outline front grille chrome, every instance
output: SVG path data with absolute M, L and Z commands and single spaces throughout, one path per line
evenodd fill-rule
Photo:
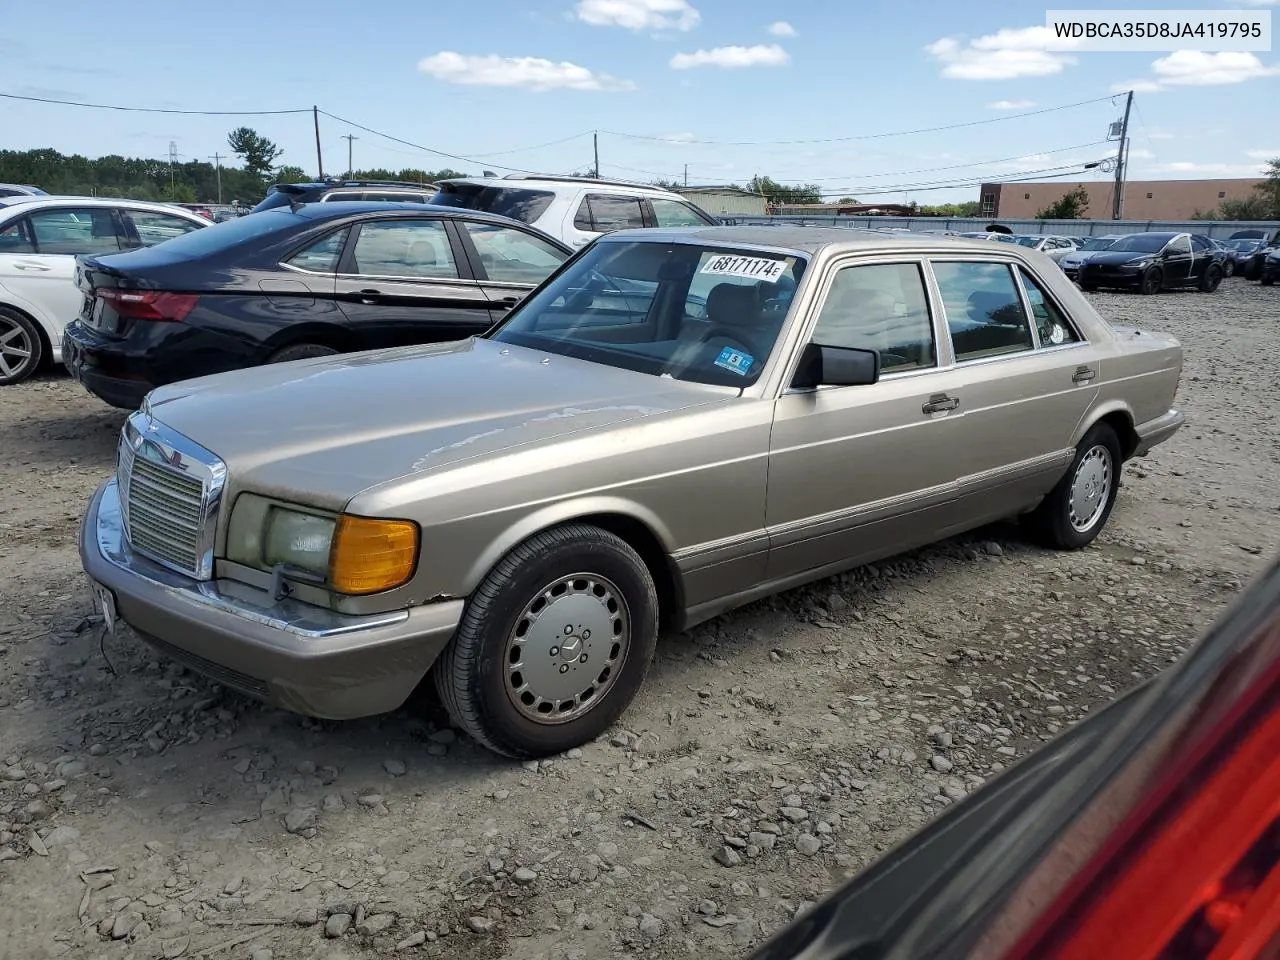
M 131 415 L 123 430 L 118 454 L 117 477 L 126 535 L 135 551 L 172 569 L 203 580 L 212 577 L 212 548 L 225 473 L 224 464 L 212 453 L 141 412 Z

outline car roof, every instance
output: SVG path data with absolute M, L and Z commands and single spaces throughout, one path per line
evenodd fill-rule
M 988 240 L 971 240 L 959 237 L 942 237 L 915 232 L 910 235 L 858 228 L 789 225 L 771 226 L 742 225 L 675 228 L 641 228 L 619 231 L 602 236 L 597 242 L 615 242 L 622 239 L 661 243 L 688 242 L 783 249 L 812 256 L 829 249 L 854 252 L 880 249 L 899 250 L 926 248 L 948 251 L 968 250 L 991 254 L 992 250 Z M 1002 246 L 1002 254 L 1018 246 L 1011 244 Z
M 124 205 L 139 209 L 179 214 L 202 223 L 209 223 L 206 219 L 185 208 L 166 203 L 125 198 L 70 196 L 30 195 L 10 197 L 0 197 L 0 210 L 21 206 L 25 209 L 44 207 L 61 207 L 68 206 L 91 207 L 110 207 Z
M 514 174 L 504 177 L 458 177 L 438 181 L 438 185 L 459 184 L 493 187 L 500 189 L 532 189 L 553 190 L 558 186 L 574 187 L 591 186 L 616 190 L 620 189 L 650 195 L 666 197 L 681 196 L 671 190 L 640 182 L 623 180 L 536 174 Z
M 556 246 L 566 250 L 570 249 L 564 242 L 529 224 L 503 216 L 486 212 L 443 205 L 425 205 L 419 202 L 353 200 L 304 203 L 298 205 L 295 209 L 282 205 L 250 216 L 262 216 L 274 213 L 290 214 L 316 221 L 324 221 L 368 213 L 382 216 L 402 214 L 418 218 L 455 217 L 506 226 L 514 226 L 553 242 Z

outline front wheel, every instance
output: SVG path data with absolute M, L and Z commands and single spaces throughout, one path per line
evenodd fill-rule
M 1113 429 L 1105 423 L 1099 423 L 1089 430 L 1078 446 L 1070 468 L 1050 493 L 1027 518 L 1027 523 L 1035 538 L 1045 545 L 1059 549 L 1080 549 L 1097 537 L 1109 518 L 1118 488 L 1122 456 L 1119 441 Z
M 1228 260 L 1224 264 L 1224 275 L 1226 278 L 1230 278 L 1234 276 L 1236 272 L 1236 262 Z
M 1145 295 L 1152 295 L 1160 292 L 1163 285 L 1163 275 L 1161 270 L 1157 267 L 1150 267 L 1143 275 L 1140 282 L 1140 292 Z
M 624 540 L 597 527 L 572 524 L 539 533 L 515 548 L 495 566 L 472 595 L 458 630 L 433 670 L 436 688 L 455 725 L 494 752 L 521 759 L 553 755 L 589 741 L 607 729 L 625 711 L 644 681 L 656 647 L 659 615 L 656 587 L 644 561 Z
M 1200 280 L 1199 285 L 1200 291 L 1210 293 L 1216 291 L 1222 282 L 1223 276 L 1223 272 L 1222 268 L 1215 264 L 1210 264 L 1206 269 Z
M 339 352 L 331 347 L 322 344 L 310 343 L 296 343 L 284 347 L 276 351 L 267 358 L 267 363 L 277 363 L 335 355 Z

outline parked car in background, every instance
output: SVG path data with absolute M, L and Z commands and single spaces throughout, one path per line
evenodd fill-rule
M 413 204 L 328 202 L 271 210 L 224 223 L 157 248 L 128 254 L 82 257 L 76 272 L 78 318 L 66 328 L 62 350 L 74 379 L 107 403 L 134 410 L 152 387 L 194 377 L 262 364 L 362 350 L 464 338 L 484 331 L 571 255 L 566 245 L 521 223 L 479 213 Z
M 1015 234 L 1011 235 L 998 235 L 1002 239 L 1044 253 L 1051 259 L 1057 262 L 1077 249 L 1077 242 L 1075 238 L 1063 236 Z
M 1261 241 L 1264 246 L 1271 246 L 1280 245 L 1280 228 L 1247 228 L 1234 231 L 1230 236 L 1229 240 L 1249 239 Z
M 719 221 L 677 193 L 655 186 L 626 181 L 543 175 L 514 175 L 506 177 L 457 178 L 438 182 L 439 191 L 429 203 L 478 210 L 510 217 L 534 226 L 577 248 L 604 234 L 630 228 L 709 226 Z
M 1095 711 L 958 802 L 753 952 L 751 960 L 887 960 L 959 958 L 990 960 L 1136 960 L 1140 958 L 1238 960 L 1274 958 L 1280 925 L 1274 890 L 1280 882 L 1280 854 L 1275 801 L 1280 792 L 1277 740 L 1280 729 L 1280 564 L 1273 563 L 1190 650 L 1162 673 Z
M 60 363 L 63 326 L 79 313 L 82 298 L 73 281 L 76 254 L 113 253 L 146 247 L 210 225 L 208 221 L 189 212 L 163 204 L 119 199 L 23 195 L 0 199 L 0 386 L 17 383 L 32 375 L 46 362 Z
M 1220 261 L 1223 268 L 1225 277 L 1230 278 L 1237 272 L 1237 252 L 1234 246 L 1225 241 L 1209 238 L 1210 245 L 1222 256 Z
M 1043 544 L 1066 550 L 1086 546 L 1107 524 L 1125 462 L 1173 436 L 1184 418 L 1173 406 L 1183 355 L 1174 337 L 1107 325 L 1056 267 L 1016 245 L 913 237 L 909 241 L 838 228 L 714 228 L 625 231 L 600 238 L 534 291 L 496 328 L 472 340 L 239 371 L 157 389 L 123 427 L 117 474 L 95 493 L 82 528 L 81 555 L 108 624 L 118 616 L 179 661 L 253 695 L 300 712 L 342 719 L 397 709 L 429 672 L 454 724 L 496 752 L 520 758 L 553 755 L 597 736 L 618 718 L 644 682 L 661 626 L 681 630 L 760 597 L 1013 515 Z M 691 298 L 705 299 L 705 316 L 693 316 Z
M 1280 247 L 1270 247 L 1266 252 L 1262 259 L 1259 275 L 1260 283 L 1264 286 L 1270 286 L 1280 279 Z
M 1076 250 L 1067 252 L 1058 262 L 1066 276 L 1073 281 L 1077 279 L 1079 267 L 1090 255 L 1099 251 L 1109 249 L 1122 235 L 1107 235 L 1077 238 Z
M 48 196 L 47 192 L 37 187 L 31 185 L 0 183 L 0 198 L 20 196 Z
M 1144 294 L 1154 294 L 1163 290 L 1195 287 L 1204 292 L 1217 290 L 1225 274 L 1221 255 L 1205 236 L 1172 232 L 1144 232 L 1124 235 L 1108 249 L 1092 254 L 1078 269 L 1077 280 L 1085 291 L 1104 287 L 1136 290 Z
M 265 197 L 249 212 L 254 213 L 296 204 L 319 202 L 353 202 L 360 201 L 424 203 L 437 192 L 433 184 L 397 181 L 345 180 L 332 179 L 320 182 L 300 183 L 279 183 L 269 186 Z
M 1255 243 L 1251 253 L 1238 264 L 1237 272 L 1248 280 L 1260 280 L 1262 273 L 1263 265 L 1269 252 L 1278 246 L 1265 239 L 1251 239 L 1246 242 Z

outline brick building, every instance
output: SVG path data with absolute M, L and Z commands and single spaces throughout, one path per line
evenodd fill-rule
M 1205 213 L 1216 209 L 1223 200 L 1245 200 L 1255 196 L 1254 186 L 1263 182 L 1261 178 L 1235 179 L 1128 181 L 1125 186 L 1123 215 L 1125 219 L 1186 220 L 1198 212 Z M 980 188 L 980 218 L 1028 219 L 1077 187 L 1083 187 L 1090 197 L 1086 216 L 1095 219 L 1111 218 L 1115 184 L 1109 180 L 1079 181 L 1058 180 L 1046 182 L 1002 183 L 985 183 Z

